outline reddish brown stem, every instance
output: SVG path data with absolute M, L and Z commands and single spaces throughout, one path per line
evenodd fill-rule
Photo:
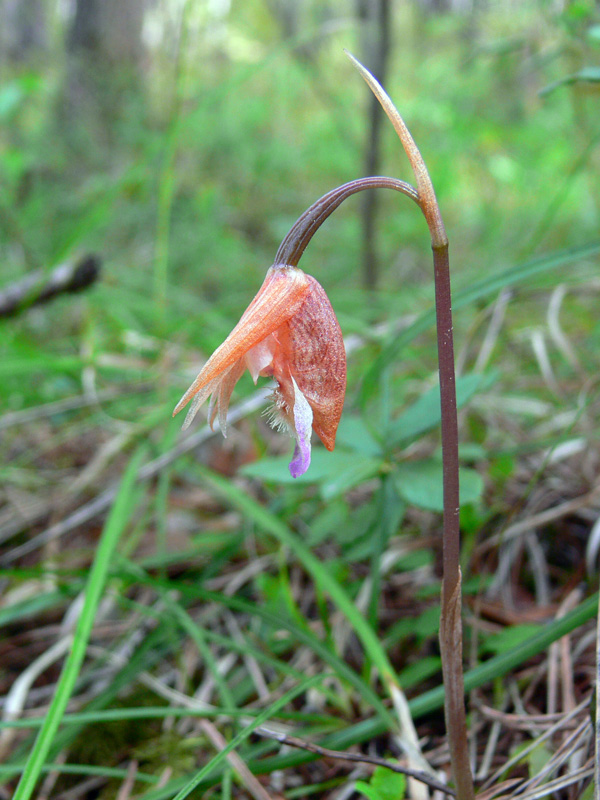
M 374 176 L 354 180 L 336 188 L 325 194 L 305 211 L 296 222 L 283 240 L 275 256 L 275 264 L 286 264 L 292 266 L 297 266 L 299 260 L 310 240 L 323 223 L 339 206 L 345 199 L 358 192 L 374 188 L 389 188 L 400 192 L 409 197 L 418 204 L 419 203 L 416 189 L 406 182 L 391 178 L 379 176 Z
M 456 398 L 450 275 L 448 249 L 448 244 L 433 249 L 439 377 L 440 387 L 443 475 L 443 568 L 440 631 L 443 679 L 445 690 L 445 718 L 454 780 L 459 800 L 474 800 L 474 789 L 469 756 L 464 697 L 464 684 L 462 658 L 462 614 L 460 556 L 458 430 Z
M 459 523 L 459 483 L 458 432 L 456 398 L 450 275 L 448 249 L 447 245 L 433 249 L 435 284 L 436 319 L 441 410 L 441 427 L 443 471 L 444 519 L 443 565 L 445 591 L 448 596 L 452 595 L 459 580 L 460 536 Z
M 445 713 L 453 776 L 456 786 L 458 800 L 474 800 L 474 790 L 469 758 L 464 703 L 464 685 L 462 659 L 462 640 L 460 563 L 458 428 L 457 421 L 450 278 L 447 236 L 431 180 L 423 158 L 404 122 L 391 100 L 377 80 L 353 56 L 347 54 L 381 104 L 400 139 L 415 175 L 419 204 L 428 224 L 433 248 L 441 412 L 441 425 L 443 472 L 443 566 L 440 635 L 445 693 Z

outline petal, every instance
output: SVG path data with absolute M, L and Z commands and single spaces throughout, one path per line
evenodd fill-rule
M 297 313 L 286 323 L 278 334 L 282 347 L 282 355 L 301 392 L 309 403 L 314 415 L 313 428 L 327 449 L 333 450 L 337 429 L 343 408 L 346 385 L 346 357 L 341 329 L 325 291 L 313 277 L 307 276 L 311 285 L 311 290 Z
M 244 359 L 241 359 L 234 363 L 220 379 L 216 404 L 217 408 L 220 429 L 224 437 L 226 437 L 227 427 L 227 413 L 232 392 L 237 382 L 245 370 L 246 366 Z M 215 413 L 214 410 L 209 416 L 211 426 L 213 425 Z
M 282 265 L 275 265 L 269 269 L 262 287 L 244 313 L 240 321 L 226 339 L 211 356 L 195 380 L 174 409 L 173 415 L 177 414 L 193 397 L 251 349 L 293 316 L 301 305 L 310 287 L 308 277 L 299 269 Z
M 190 407 L 187 412 L 186 417 L 182 426 L 182 430 L 186 430 L 188 428 L 201 406 L 211 394 L 217 390 L 219 379 L 216 378 L 203 387 L 203 389 L 196 394 Z
M 272 365 L 275 352 L 279 345 L 274 334 L 271 334 L 248 351 L 245 356 L 245 362 L 255 384 L 260 375 L 272 374 Z
M 297 478 L 306 472 L 310 466 L 311 456 L 311 439 L 313 416 L 312 410 L 308 402 L 298 387 L 296 382 L 292 377 L 292 382 L 294 390 L 294 401 L 293 414 L 294 434 L 296 438 L 296 444 L 292 460 L 289 466 L 290 473 L 293 478 Z

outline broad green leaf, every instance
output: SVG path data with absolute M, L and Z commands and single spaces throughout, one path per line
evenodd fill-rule
M 331 453 L 320 446 L 312 449 L 310 468 L 307 472 L 295 479 L 291 477 L 288 466 L 291 459 L 291 449 L 288 457 L 265 458 L 251 464 L 243 466 L 239 471 L 245 476 L 279 484 L 306 485 L 322 482 L 340 470 L 348 461 L 348 454 L 344 454 L 337 450 Z
M 374 771 L 370 782 L 378 791 L 381 800 L 402 800 L 405 794 L 406 788 L 406 779 L 404 775 L 392 771 L 383 767 L 377 767 Z
M 406 789 L 406 779 L 404 775 L 393 771 L 382 766 L 378 766 L 374 771 L 368 784 L 362 781 L 357 781 L 355 785 L 356 790 L 359 791 L 371 800 L 401 800 L 404 798 Z
M 342 446 L 349 450 L 353 450 L 364 455 L 371 456 L 381 456 L 381 446 L 373 436 L 365 423 L 360 417 L 355 415 L 343 415 L 337 432 L 336 441 L 337 446 Z
M 443 511 L 442 463 L 435 459 L 427 459 L 421 461 L 400 463 L 395 471 L 394 476 L 399 493 L 409 504 L 428 510 L 439 512 Z M 460 490 L 460 500 L 461 504 L 479 501 L 483 490 L 483 479 L 476 471 L 468 468 L 461 468 L 459 472 Z
M 355 786 L 355 790 L 370 800 L 381 800 L 379 794 L 375 788 L 369 784 L 362 781 L 356 781 Z
M 320 484 L 323 499 L 329 499 L 342 492 L 375 475 L 381 467 L 381 459 L 337 449 L 333 452 L 329 452 L 322 448 L 318 447 L 313 449 L 310 468 L 305 474 L 292 479 L 288 467 L 290 457 L 267 458 L 245 466 L 239 471 L 246 476 L 274 483 L 299 486 L 303 485 Z
M 382 463 L 381 459 L 362 456 L 355 454 L 348 454 L 346 458 L 346 463 L 337 473 L 322 483 L 321 488 L 321 494 L 324 500 L 328 500 L 375 476 L 381 468 Z
M 441 412 L 439 387 L 435 386 L 419 397 L 417 401 L 399 416 L 390 427 L 389 440 L 392 446 L 403 441 L 410 441 L 439 425 L 441 420 Z M 473 373 L 457 378 L 456 387 L 457 408 L 463 407 L 477 391 L 487 387 L 495 380 L 495 376 Z

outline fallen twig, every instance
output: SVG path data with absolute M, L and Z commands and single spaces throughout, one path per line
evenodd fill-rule
M 57 267 L 49 273 L 38 270 L 11 284 L 0 291 L 0 317 L 7 317 L 14 316 L 31 306 L 47 302 L 62 293 L 71 293 L 83 290 L 94 283 L 98 279 L 100 272 L 100 259 L 95 255 L 87 255 L 77 260 L 68 262 Z
M 267 738 L 271 738 L 283 744 L 305 750 L 323 757 L 369 764 L 386 768 L 394 772 L 402 774 L 424 783 L 433 789 L 455 797 L 455 791 L 442 783 L 437 781 L 429 775 L 421 771 L 403 767 L 399 764 L 379 757 L 342 751 L 331 750 L 310 742 L 275 731 L 270 730 L 263 725 L 255 730 L 256 734 Z

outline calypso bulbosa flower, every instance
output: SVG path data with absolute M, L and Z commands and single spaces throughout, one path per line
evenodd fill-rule
M 384 177 L 369 177 L 352 181 L 328 192 L 301 215 L 283 240 L 262 286 L 234 329 L 213 354 L 174 409 L 173 416 L 192 401 L 183 426 L 187 428 L 203 403 L 211 396 L 208 414 L 210 425 L 218 417 L 222 433 L 226 436 L 226 417 L 233 388 L 245 370 L 249 370 L 255 383 L 259 376 L 272 377 L 277 384 L 272 396 L 273 404 L 268 415 L 274 427 L 288 430 L 296 438 L 296 447 L 289 468 L 294 478 L 304 474 L 310 465 L 312 429 L 328 450 L 333 450 L 344 401 L 346 385 L 346 356 L 340 327 L 325 291 L 317 281 L 298 268 L 297 264 L 312 237 L 327 218 L 348 197 L 357 192 L 377 187 L 397 190 L 416 200 L 417 191 L 404 182 Z
M 187 428 L 202 404 L 211 396 L 208 415 L 211 426 L 218 415 L 221 432 L 226 436 L 226 417 L 233 388 L 245 370 L 249 370 L 255 383 L 259 376 L 272 377 L 277 384 L 272 395 L 273 404 L 269 416 L 274 427 L 286 429 L 296 438 L 295 450 L 289 467 L 291 475 L 295 478 L 305 473 L 311 462 L 311 433 L 313 429 L 328 450 L 333 450 L 338 425 L 342 411 L 346 386 L 346 358 L 340 327 L 325 291 L 317 281 L 295 266 L 277 263 L 268 270 L 264 283 L 234 329 L 208 360 L 195 380 L 174 409 L 173 416 L 192 400 L 183 428 Z

